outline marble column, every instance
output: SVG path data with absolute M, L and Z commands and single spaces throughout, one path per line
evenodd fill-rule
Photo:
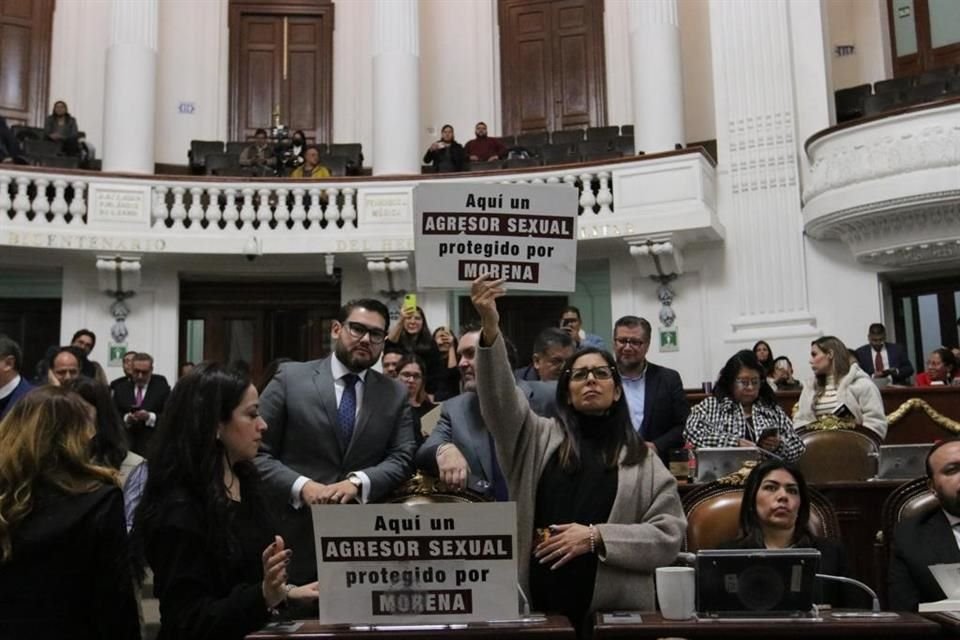
M 628 0 L 631 79 L 635 148 L 648 153 L 673 150 L 676 143 L 685 144 L 683 89 L 680 37 L 677 6 L 677 0 Z
M 711 41 L 719 165 L 717 194 L 722 223 L 730 230 L 725 250 L 731 281 L 736 282 L 738 316 L 733 318 L 728 341 L 808 337 L 817 334 L 815 319 L 808 306 L 798 155 L 804 152 L 797 134 L 797 104 L 814 96 L 798 94 L 798 70 L 791 51 L 794 38 L 789 5 L 786 0 L 710 0 Z M 805 33 L 803 47 L 817 48 L 816 33 Z
M 158 12 L 159 0 L 112 0 L 111 44 L 107 50 L 104 97 L 104 114 L 103 170 L 154 174 L 154 146 L 155 124 Z
M 417 0 L 374 0 L 373 17 L 373 175 L 398 174 L 419 174 L 422 151 L 419 147 L 420 122 L 419 85 L 419 13 Z

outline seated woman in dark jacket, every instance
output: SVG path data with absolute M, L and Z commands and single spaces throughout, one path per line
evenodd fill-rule
M 45 122 L 44 131 L 47 138 L 60 143 L 64 154 L 71 156 L 79 155 L 80 151 L 79 142 L 79 129 L 76 118 L 70 114 L 65 101 L 57 101 L 54 105 L 52 114 L 47 117 Z
M 140 639 L 140 631 L 134 585 L 129 565 L 122 493 L 116 483 L 116 471 L 92 463 L 88 454 L 95 427 L 82 400 L 75 394 L 58 387 L 44 386 L 26 394 L 0 423 L 0 638 Z
M 133 536 L 136 558 L 141 568 L 146 560 L 154 571 L 154 591 L 160 602 L 161 626 L 158 639 L 187 638 L 239 639 L 264 626 L 274 609 L 289 597 L 307 601 L 317 597 L 316 584 L 296 588 L 286 584 L 286 569 L 292 550 L 285 549 L 282 538 L 275 536 L 259 491 L 260 478 L 252 462 L 267 426 L 258 413 L 259 395 L 245 374 L 205 363 L 177 382 L 163 413 L 148 461 L 148 480 L 135 518 Z
M 813 548 L 821 552 L 821 561 L 818 573 L 847 576 L 847 567 L 844 549 L 840 542 L 816 536 L 810 525 L 811 502 L 808 488 L 802 473 L 790 464 L 780 460 L 768 460 L 755 467 L 746 480 L 740 511 L 740 532 L 737 539 L 723 546 L 727 548 L 755 549 Z M 818 580 L 815 601 L 840 606 L 858 606 L 869 607 L 869 601 L 854 587 Z
M 441 130 L 441 139 L 431 144 L 423 158 L 423 164 L 432 164 L 435 172 L 441 173 L 462 171 L 465 169 L 466 155 L 463 146 L 455 140 L 453 127 L 446 123 Z

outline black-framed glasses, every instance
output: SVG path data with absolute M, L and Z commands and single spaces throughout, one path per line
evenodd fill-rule
M 347 321 L 344 324 L 348 332 L 351 337 L 358 340 L 362 339 L 365 335 L 369 336 L 369 339 L 372 344 L 379 344 L 383 343 L 386 337 L 387 333 L 384 329 L 374 327 L 370 327 L 359 322 Z
M 632 346 L 638 348 L 644 345 L 647 341 L 635 338 L 615 338 L 615 343 L 621 346 Z
M 422 379 L 422 374 L 417 372 L 400 372 L 399 377 L 404 380 L 417 381 Z
M 569 369 L 571 381 L 585 381 L 591 373 L 597 381 L 610 380 L 613 376 L 613 368 L 609 366 L 599 366 L 597 367 L 586 367 Z
M 759 378 L 737 378 L 735 381 L 736 385 L 741 388 L 759 388 L 761 381 Z

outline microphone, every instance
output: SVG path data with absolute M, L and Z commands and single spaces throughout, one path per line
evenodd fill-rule
M 848 577 L 817 573 L 816 578 L 847 584 L 855 586 L 868 593 L 872 600 L 872 610 L 868 612 L 860 611 L 831 612 L 831 616 L 841 618 L 874 618 L 893 619 L 901 617 L 897 613 L 881 611 L 878 597 L 875 591 L 863 582 Z
M 521 612 L 521 616 L 525 618 L 530 616 L 531 610 L 529 600 L 526 595 L 522 587 L 518 581 L 516 586 L 522 602 Z

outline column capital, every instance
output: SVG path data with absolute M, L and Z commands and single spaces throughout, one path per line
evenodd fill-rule
M 159 0 L 113 0 L 112 5 L 111 45 L 124 44 L 136 44 L 144 46 L 156 52 L 157 48 L 158 16 Z
M 628 0 L 628 6 L 629 25 L 631 31 L 646 25 L 666 25 L 679 27 L 677 0 Z

